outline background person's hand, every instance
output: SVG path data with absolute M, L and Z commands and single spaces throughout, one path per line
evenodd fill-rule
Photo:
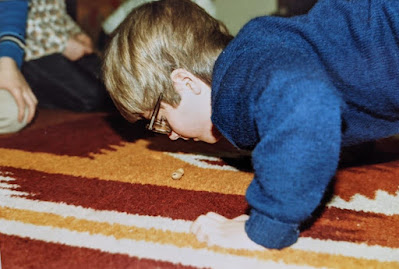
M 85 46 L 88 52 L 89 53 L 93 53 L 94 50 L 93 45 L 91 38 L 87 35 L 83 33 L 82 33 L 75 35 L 74 38 Z
M 6 90 L 10 92 L 14 98 L 17 104 L 18 108 L 18 119 L 21 123 L 23 121 L 25 112 L 25 108 L 28 108 L 27 123 L 31 122 L 35 114 L 36 108 L 38 102 L 30 87 L 26 81 L 24 77 L 20 71 L 16 63 L 12 58 L 8 57 L 0 57 L 0 89 Z
M 67 42 L 66 47 L 63 53 L 64 56 L 68 59 L 72 61 L 75 61 L 79 59 L 84 56 L 84 55 L 93 53 L 93 47 L 91 39 L 87 35 L 83 34 L 78 34 L 76 35 L 71 37 Z

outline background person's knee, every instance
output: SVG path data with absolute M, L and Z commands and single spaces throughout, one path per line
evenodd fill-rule
M 0 134 L 17 132 L 27 125 L 26 118 L 28 112 L 26 108 L 24 120 L 21 122 L 18 121 L 18 107 L 14 98 L 7 90 L 0 89 Z

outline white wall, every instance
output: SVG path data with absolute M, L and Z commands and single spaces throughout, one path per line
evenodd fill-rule
M 233 35 L 235 35 L 243 25 L 251 19 L 258 16 L 267 15 L 277 11 L 278 6 L 277 1 L 279 0 L 212 0 L 216 7 L 216 18 L 224 22 Z

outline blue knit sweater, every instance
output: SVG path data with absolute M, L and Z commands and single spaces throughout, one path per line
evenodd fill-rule
M 28 7 L 28 0 L 0 0 L 0 38 L 4 36 L 11 36 L 17 38 L 23 42 L 24 42 Z M 13 58 L 16 62 L 19 67 L 21 66 L 23 60 L 23 56 L 24 52 L 22 47 L 21 47 L 16 43 L 9 40 L 4 41 L 0 42 L 0 57 L 7 56 Z
M 212 121 L 221 133 L 232 143 L 239 148 L 252 150 L 254 177 L 247 191 L 246 197 L 251 207 L 251 215 L 245 226 L 248 236 L 255 242 L 269 248 L 283 248 L 296 242 L 299 235 L 299 226 L 309 217 L 319 204 L 330 181 L 336 172 L 341 147 L 389 136 L 399 132 L 399 15 L 399 1 L 365 0 L 322 0 L 306 15 L 292 18 L 262 17 L 250 21 L 222 53 L 215 64 L 212 88 Z

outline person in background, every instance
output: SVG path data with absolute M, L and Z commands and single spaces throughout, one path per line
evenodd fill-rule
M 30 87 L 20 70 L 23 60 L 25 44 L 25 30 L 28 8 L 28 2 L 23 0 L 14 0 L 6 1 L 0 1 L 0 134 L 5 133 L 9 133 L 18 131 L 32 121 L 36 110 L 37 100 Z
M 22 72 L 37 98 L 41 107 L 85 112 L 90 111 L 105 110 L 111 102 L 100 78 L 101 61 L 99 56 L 95 53 L 92 40 L 67 13 L 66 5 L 64 0 L 30 0 L 26 32 L 25 62 L 22 66 Z
M 37 103 L 41 107 L 47 108 L 64 109 L 82 112 L 86 111 L 105 110 L 111 107 L 109 98 L 100 78 L 100 58 L 95 54 L 91 39 L 80 29 L 76 23 L 67 13 L 64 0 L 2 0 L 0 4 L 0 133 L 10 133 L 18 131 L 31 122 L 35 114 Z

